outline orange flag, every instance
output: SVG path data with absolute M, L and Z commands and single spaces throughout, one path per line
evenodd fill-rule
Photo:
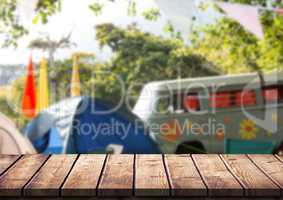
M 72 74 L 71 85 L 71 96 L 74 97 L 81 96 L 81 90 L 79 74 L 78 57 L 79 56 L 75 56 L 74 58 Z
M 27 75 L 25 88 L 22 101 L 22 111 L 27 117 L 32 118 L 36 116 L 36 91 L 35 78 L 34 74 L 33 69 L 32 55 L 31 54 L 29 62 Z

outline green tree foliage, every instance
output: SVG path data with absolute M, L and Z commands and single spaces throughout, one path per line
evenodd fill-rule
M 96 2 L 89 6 L 89 7 L 94 13 L 97 17 L 98 16 L 102 13 L 102 10 L 104 6 L 103 4 Z
M 151 9 L 143 11 L 142 14 L 142 16 L 146 19 L 150 21 L 157 21 L 158 19 L 161 15 L 158 9 L 152 8 Z
M 17 45 L 17 40 L 28 33 L 29 32 L 27 28 L 21 24 L 17 10 L 17 0 L 0 0 L 0 36 L 4 37 L 4 41 L 0 41 L 0 45 L 5 47 L 9 46 L 13 46 L 16 47 Z M 36 6 L 35 14 L 35 18 L 33 20 L 34 24 L 40 21 L 45 25 L 48 21 L 48 16 L 52 15 L 61 9 L 61 1 L 59 0 L 39 0 Z
M 119 28 L 111 24 L 103 24 L 96 27 L 97 35 L 97 39 L 102 47 L 108 46 L 114 54 L 111 60 L 105 63 L 98 63 L 97 61 L 89 62 L 79 62 L 80 78 L 82 85 L 82 94 L 89 96 L 93 96 L 111 100 L 120 100 L 124 95 L 121 87 L 130 90 L 128 96 L 138 96 L 142 87 L 147 83 L 158 80 L 162 80 L 200 76 L 214 75 L 219 73 L 214 71 L 214 67 L 211 63 L 206 61 L 203 57 L 197 56 L 179 40 L 175 39 L 165 39 L 148 33 L 144 33 L 132 26 L 126 29 Z M 62 99 L 66 98 L 70 96 L 70 92 L 68 88 L 71 82 L 72 66 L 72 60 L 65 60 L 55 62 L 55 67 L 49 68 L 50 88 L 56 88 L 52 92 L 52 102 L 57 102 Z
M 18 19 L 15 17 L 16 13 L 16 4 L 17 0 L 0 0 L 0 36 L 5 35 L 4 41 L 1 42 L 0 45 L 8 46 L 11 45 L 16 45 L 16 40 L 20 38 L 22 35 L 27 34 L 27 30 L 20 24 Z
M 114 54 L 110 61 L 102 64 L 96 61 L 88 62 L 82 59 L 79 64 L 80 74 L 80 78 L 82 85 L 82 94 L 88 96 L 93 96 L 114 101 L 120 101 L 122 97 L 128 99 L 122 99 L 133 105 L 140 93 L 141 88 L 147 83 L 153 81 L 200 76 L 215 75 L 219 73 L 213 70 L 214 66 L 203 57 L 195 55 L 193 51 L 187 47 L 179 39 L 166 39 L 142 32 L 133 26 L 126 29 L 119 28 L 111 24 L 102 24 L 97 27 L 97 39 L 102 47 L 108 47 L 112 50 Z M 50 104 L 54 103 L 66 98 L 70 97 L 70 87 L 72 71 L 72 59 L 55 62 L 55 67 L 49 67 L 50 97 Z M 24 83 L 24 79 L 15 80 L 13 95 L 15 96 L 11 101 L 16 103 L 20 107 Z M 22 128 L 26 121 L 23 116 L 7 110 L 6 114 L 13 119 L 16 118 Z M 124 86 L 126 91 L 121 91 Z
M 137 12 L 137 8 L 136 1 L 134 0 L 130 1 L 129 2 L 129 3 L 127 12 L 129 16 L 136 16 Z
M 276 13 L 268 11 L 261 11 L 261 21 L 263 25 L 265 34 L 265 38 L 262 40 L 257 39 L 254 35 L 247 31 L 238 23 L 235 20 L 227 18 L 225 15 L 214 23 L 206 26 L 206 27 L 196 30 L 191 37 L 194 51 L 199 54 L 207 58 L 208 60 L 213 62 L 219 69 L 225 73 L 236 73 L 256 71 L 260 70 L 265 72 L 283 68 L 283 42 L 282 44 L 283 36 L 283 17 L 276 14 Z M 269 6 L 276 7 L 283 7 L 283 1 L 279 0 L 275 1 L 251 0 L 230 0 L 229 2 L 248 4 L 256 5 L 265 7 Z
M 36 8 L 36 13 L 38 13 L 37 18 L 41 18 L 41 20 L 45 25 L 48 21 L 48 17 L 61 10 L 61 1 L 59 0 L 39 0 L 37 5 Z
M 20 17 L 17 10 L 17 0 L 0 0 L 0 36 L 5 40 L 0 42 L 0 46 L 6 47 L 11 46 L 17 47 L 17 41 L 22 37 L 28 34 L 29 32 L 28 28 L 23 25 L 20 21 Z M 49 17 L 62 10 L 61 9 L 62 0 L 38 0 L 35 11 L 35 15 L 32 21 L 35 25 L 40 22 L 44 24 L 48 23 Z M 98 16 L 102 13 L 105 3 L 106 2 L 115 2 L 115 0 L 96 0 L 88 7 L 96 15 L 94 16 Z M 159 11 L 156 9 L 149 9 L 148 11 L 144 11 L 142 14 L 145 18 L 152 21 L 156 21 L 159 16 Z M 137 12 L 137 5 L 136 0 L 127 0 L 129 4 L 128 7 L 128 16 L 136 16 Z
M 191 77 L 213 75 L 218 74 L 213 70 L 214 66 L 203 57 L 195 55 L 191 49 L 187 47 L 179 39 L 166 39 L 139 31 L 135 26 L 130 26 L 126 29 L 124 29 L 117 27 L 112 24 L 103 24 L 96 27 L 96 38 L 99 42 L 101 47 L 105 46 L 110 47 L 114 54 L 114 55 L 111 61 L 103 66 L 102 69 L 113 73 L 120 76 L 125 83 L 127 88 L 137 85 L 143 86 L 142 85 L 152 81 Z M 105 83 L 100 85 L 104 87 L 103 91 L 109 91 L 108 96 L 116 91 L 120 91 L 120 87 L 113 76 L 108 79 L 104 78 L 102 81 Z M 133 95 L 138 95 L 140 91 L 140 87 L 136 87 L 131 91 Z

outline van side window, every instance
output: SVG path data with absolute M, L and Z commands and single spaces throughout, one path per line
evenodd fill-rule
M 210 101 L 210 106 L 213 108 L 230 108 L 232 105 L 232 100 L 231 102 L 232 98 L 231 99 L 232 95 L 230 92 L 229 92 L 218 92 L 220 93 L 211 94 Z
M 185 109 L 186 112 L 195 111 L 199 111 L 200 109 L 200 103 L 199 98 L 197 94 L 188 94 L 184 96 L 183 101 L 183 105 Z
M 263 92 L 262 92 L 264 100 L 265 103 L 268 104 L 280 103 L 283 102 L 283 86 L 269 86 L 271 87 L 267 87 L 263 88 Z
M 160 98 L 157 103 L 156 110 L 154 110 L 158 113 L 163 114 L 168 112 L 170 108 L 170 102 L 169 98 Z
M 247 90 L 243 90 L 245 91 L 236 92 L 236 104 L 238 107 L 245 106 L 256 106 L 257 102 L 256 97 L 256 93 L 255 91 Z
M 243 91 L 237 91 L 229 92 L 231 91 L 218 92 L 210 95 L 210 107 L 213 108 L 220 108 L 218 109 L 238 107 L 245 106 L 256 106 L 257 102 L 256 96 L 256 92 L 251 90 L 247 90 Z

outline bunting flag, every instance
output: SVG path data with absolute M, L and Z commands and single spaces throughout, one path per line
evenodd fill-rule
M 283 9 L 279 8 L 273 10 L 275 11 L 275 12 L 280 15 L 283 16 Z
M 44 58 L 42 58 L 40 65 L 40 69 L 39 80 L 37 102 L 36 107 L 37 105 L 37 111 L 38 113 L 49 106 L 49 95 L 48 82 L 47 65 L 47 60 Z
M 76 56 L 74 56 L 73 68 L 72 72 L 71 89 L 71 96 L 73 97 L 80 96 L 81 94 L 80 89 L 81 91 L 80 82 L 79 74 L 78 57 Z
M 22 111 L 24 115 L 29 118 L 32 118 L 36 116 L 36 92 L 35 79 L 33 69 L 32 55 L 31 55 L 29 60 L 28 69 L 27 75 L 25 88 L 22 100 Z
M 264 39 L 264 34 L 262 26 L 259 17 L 259 8 L 255 6 L 246 5 L 233 3 L 217 2 L 216 3 L 227 15 L 228 16 L 234 19 L 240 23 L 243 27 L 252 33 L 260 39 Z

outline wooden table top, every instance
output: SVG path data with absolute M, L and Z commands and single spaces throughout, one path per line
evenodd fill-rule
M 8 198 L 20 197 L 27 199 L 31 197 L 59 197 L 65 199 L 72 197 L 138 197 L 184 197 L 188 198 L 223 197 L 235 197 L 239 198 L 246 197 L 274 197 L 283 198 L 282 194 L 283 184 L 283 157 L 276 155 L 49 155 L 30 155 L 16 156 L 0 155 L 0 199 Z

